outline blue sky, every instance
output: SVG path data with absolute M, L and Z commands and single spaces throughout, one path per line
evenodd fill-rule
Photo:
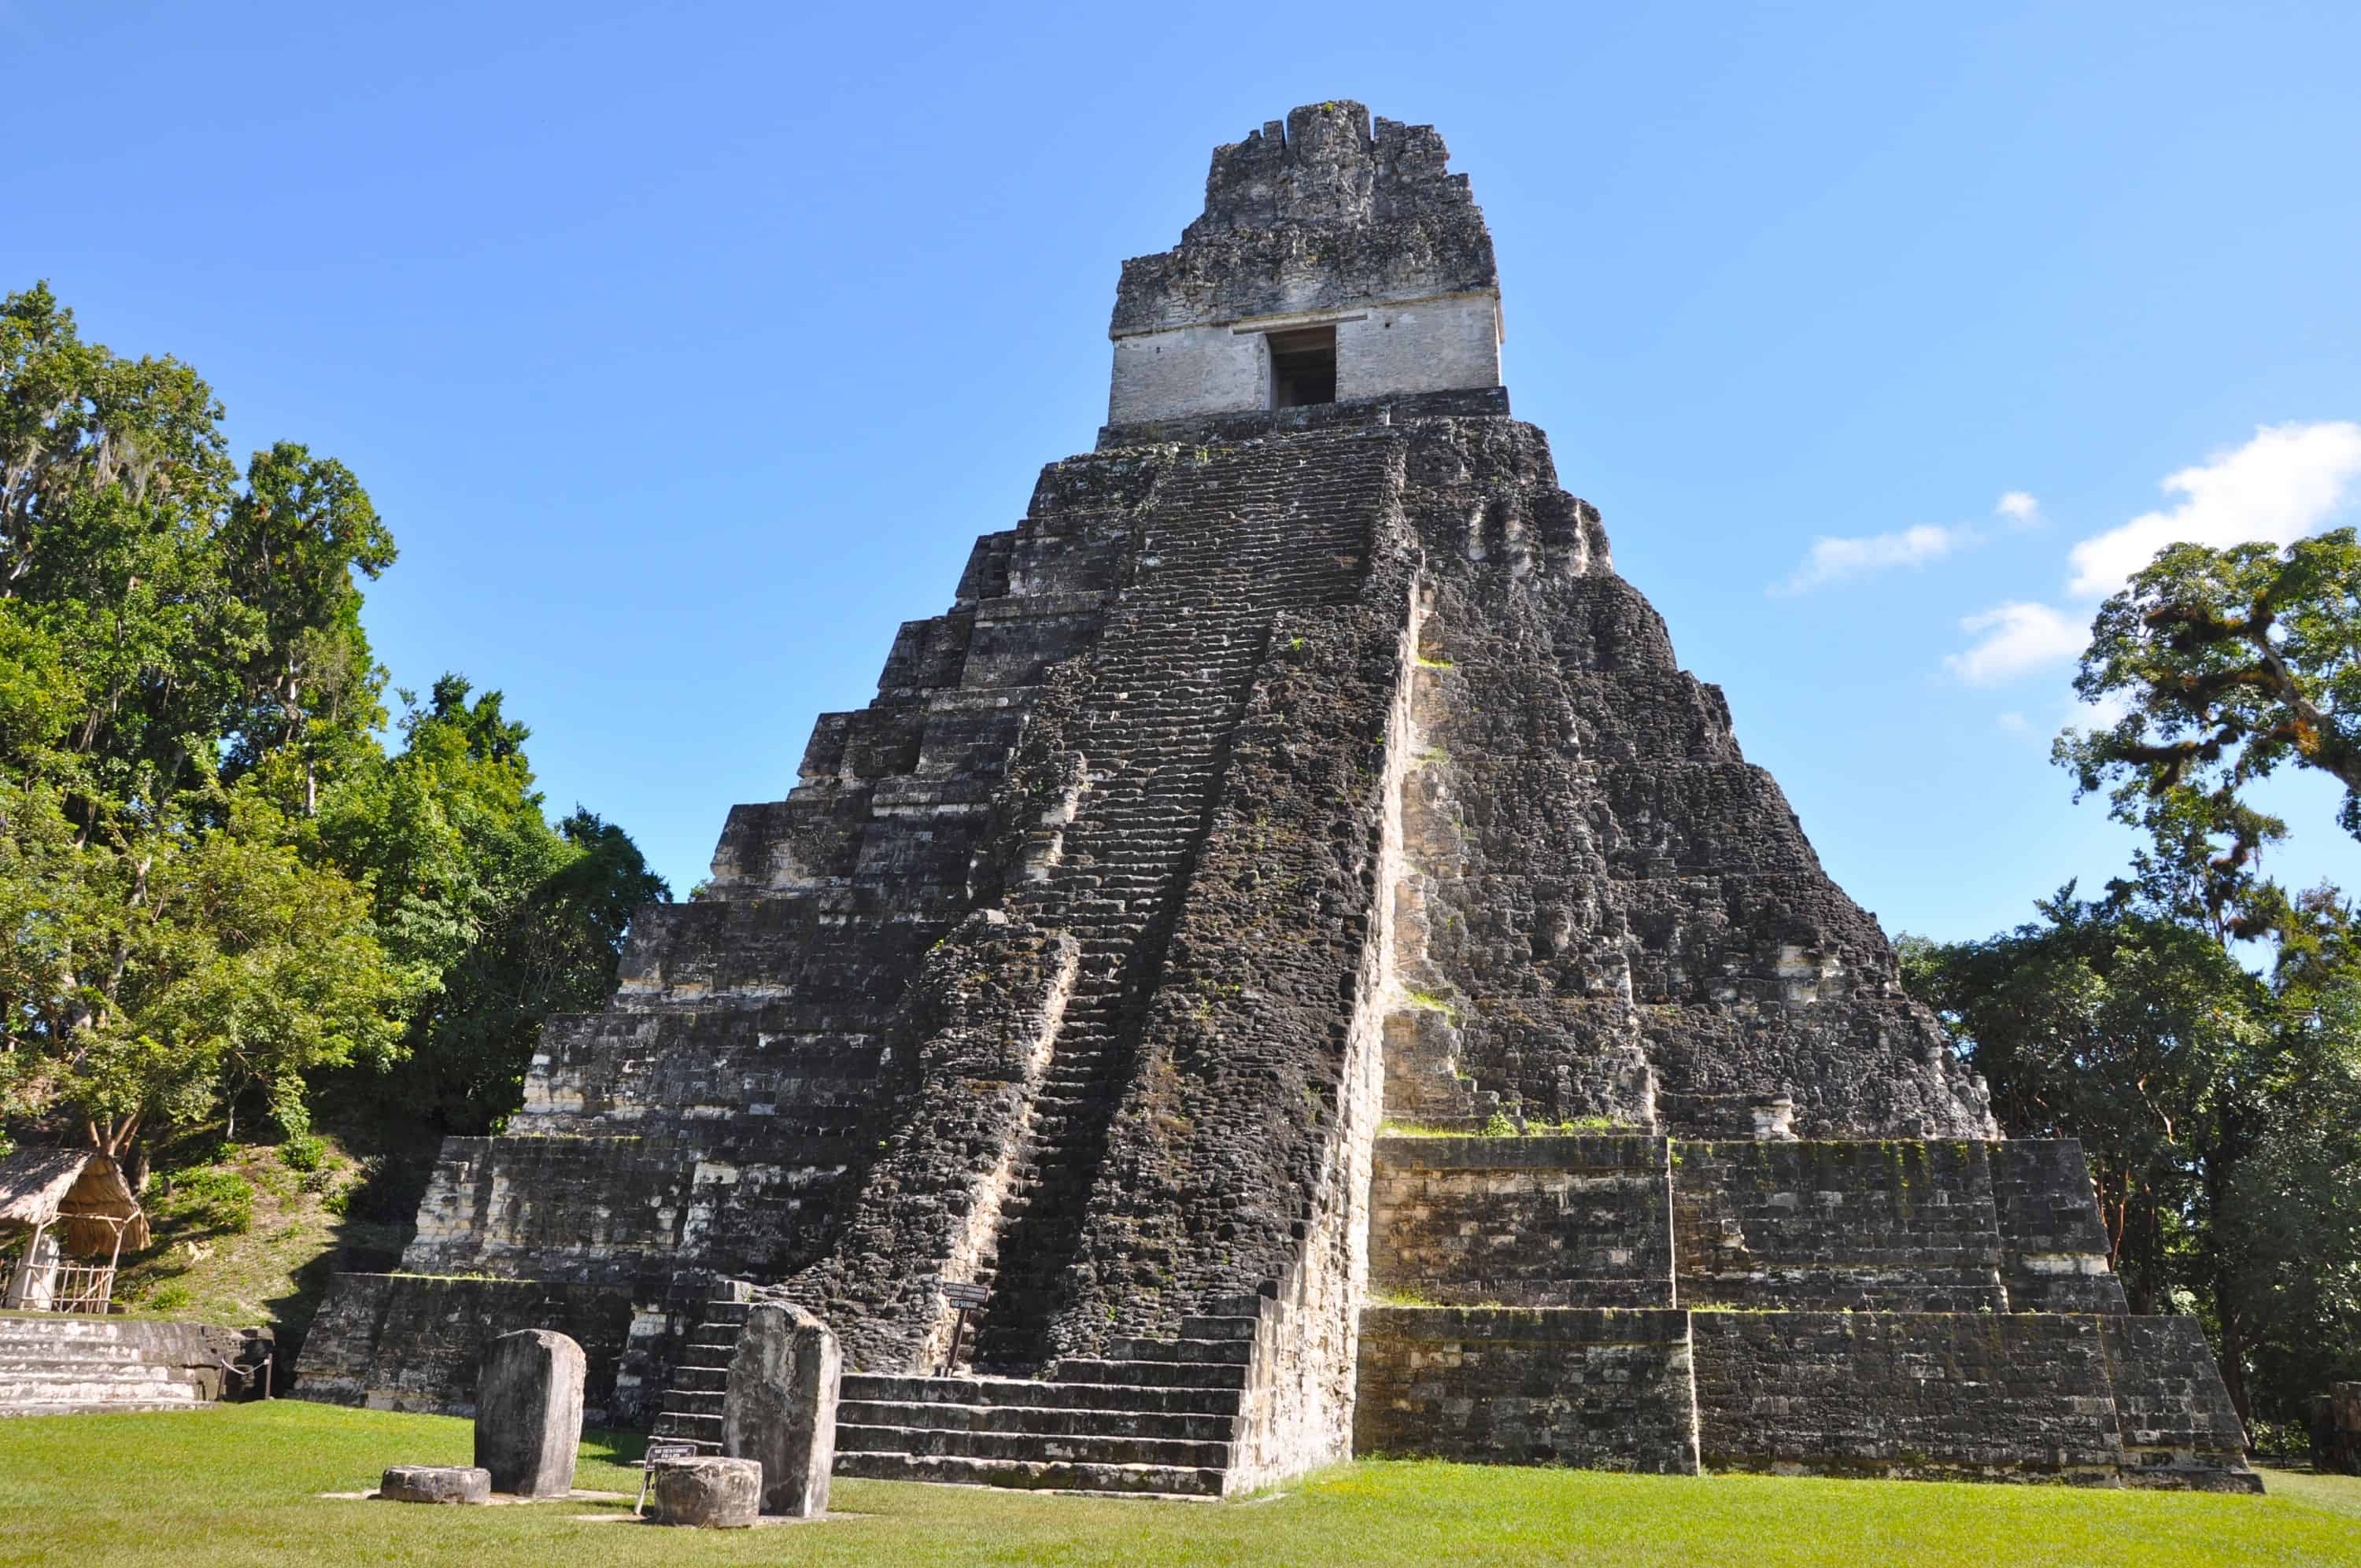
M 2312 5 L 1015 7 L 544 5 L 358 6 L 0 2 L 0 124 L 20 159 L 0 226 L 0 288 L 48 278 L 101 342 L 193 362 L 225 397 L 240 449 L 297 438 L 353 466 L 397 533 L 403 559 L 369 594 L 368 630 L 399 683 L 423 689 L 446 667 L 508 692 L 555 811 L 580 802 L 626 825 L 683 893 L 702 873 L 729 804 L 785 794 L 816 713 L 867 701 L 897 621 L 943 609 L 973 535 L 1016 521 L 1040 465 L 1089 446 L 1104 411 L 1107 318 L 1120 258 L 1169 247 L 1199 205 L 1208 150 L 1301 103 L 1341 96 L 1441 129 L 1492 223 L 1506 296 L 1508 382 L 1517 412 L 1550 432 L 1565 485 L 1603 509 L 1620 567 L 1665 613 L 1686 665 L 1726 688 L 1748 756 L 1775 772 L 1833 873 L 1892 929 L 1972 937 L 2016 921 L 2061 881 L 2119 870 L 2125 843 L 2046 757 L 2070 707 L 2070 649 L 2108 576 L 2158 531 L 2304 531 L 2361 519 L 2359 6 Z M 2300 829 L 2279 873 L 2361 887 L 2361 853 L 2334 829 L 2330 791 L 2302 783 L 2276 793 Z

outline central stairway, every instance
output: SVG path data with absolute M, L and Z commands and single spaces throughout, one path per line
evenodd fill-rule
M 1091 775 L 1055 864 L 1010 900 L 1018 913 L 1074 936 L 1082 954 L 995 1236 L 974 1276 L 994 1291 L 976 1325 L 974 1365 L 994 1373 L 1027 1373 L 1071 1348 L 1051 1341 L 1148 1001 L 1159 983 L 1170 931 L 1219 794 L 1228 744 L 1283 613 L 1352 599 L 1366 575 L 1374 525 L 1395 477 L 1396 443 L 1348 430 L 1216 449 L 1174 462 L 1148 502 L 1128 515 L 1140 531 L 1137 570 L 1107 620 L 1094 656 L 1095 687 L 1069 740 Z
M 1211 1498 L 1224 1494 L 1245 1398 L 1258 1320 L 1253 1316 L 1190 1319 L 1177 1340 L 1115 1339 L 1107 1359 L 1064 1359 L 1054 1381 L 982 1376 L 844 1375 L 838 1410 L 836 1475 L 863 1478 L 988 1485 L 1006 1487 Z
M 1247 1315 L 1188 1320 L 1178 1340 L 1115 1339 L 1107 1359 L 1066 1359 L 1054 1380 L 970 1376 L 942 1376 L 843 1374 L 839 1393 L 834 1474 L 853 1477 L 1200 1498 L 1220 1497 L 1228 1475 L 1260 1318 Z M 719 1453 L 729 1369 L 750 1305 L 723 1297 L 706 1302 L 673 1370 L 650 1441 L 691 1443 L 702 1453 Z

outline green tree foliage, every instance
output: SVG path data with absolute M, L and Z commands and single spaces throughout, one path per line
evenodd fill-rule
M 385 677 L 363 632 L 361 586 L 394 563 L 394 541 L 352 472 L 291 442 L 255 454 L 241 475 L 228 460 L 217 399 L 191 368 L 169 358 L 126 359 L 82 338 L 71 313 L 40 286 L 0 302 L 0 1117 L 43 1119 L 119 1152 L 156 1124 L 265 1111 L 287 1134 L 301 1134 L 323 1074 L 390 1071 L 415 1109 L 450 1125 L 485 1125 L 511 1107 L 542 1018 L 556 1007 L 594 1005 L 609 986 L 630 909 L 666 893 L 623 833 L 582 812 L 552 829 L 522 749 L 528 732 L 453 675 L 404 720 L 399 755 L 383 747 Z
M 2216 549 L 2187 543 L 2169 546 L 2100 609 L 2074 685 L 2085 700 L 2117 699 L 2129 703 L 2125 716 L 2110 729 L 2061 739 L 2059 752 L 2087 793 L 2113 785 L 2119 803 L 2134 792 L 2156 798 L 2179 790 L 2213 802 L 2219 827 L 2235 828 L 2236 790 L 2290 762 L 2323 771 L 2345 785 L 2341 825 L 2361 838 L 2361 549 L 2353 529 L 2339 529 L 2279 548 L 2257 543 Z M 2251 851 L 2253 844 L 2234 836 L 2233 849 Z
M 390 947 L 439 977 L 434 994 L 411 1023 L 404 1082 L 418 1108 L 448 1132 L 484 1132 L 516 1107 L 542 1020 L 555 1012 L 596 1008 L 613 988 L 616 963 L 632 911 L 670 895 L 625 832 L 580 809 L 551 829 L 523 749 L 530 730 L 504 717 L 502 694 L 489 691 L 469 702 L 469 683 L 447 674 L 434 685 L 430 704 L 404 719 L 405 747 L 390 762 L 331 791 L 322 809 L 321 834 L 329 854 L 376 888 L 378 919 Z

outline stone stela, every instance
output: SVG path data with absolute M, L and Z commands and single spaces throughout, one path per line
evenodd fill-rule
M 732 808 L 699 896 L 639 913 L 610 1005 L 548 1024 L 519 1113 L 498 1137 L 447 1139 L 400 1275 L 338 1277 L 302 1354 L 305 1396 L 416 1410 L 463 1406 L 488 1344 L 511 1329 L 561 1328 L 588 1353 L 593 1410 L 720 1453 L 739 1335 L 764 1303 L 803 1309 L 833 1331 L 846 1366 L 832 1431 L 835 1474 L 1170 1494 L 1230 1495 L 1360 1451 L 1505 1463 L 2255 1488 L 2219 1373 L 2191 1319 L 2129 1316 L 2077 1146 L 2006 1139 L 1932 1016 L 1904 993 L 1887 937 L 1826 874 L 1774 781 L 1743 758 L 1722 693 L 1681 669 L 1663 620 L 1614 568 L 1599 512 L 1561 488 L 1545 435 L 1510 413 L 1499 279 L 1486 220 L 1436 133 L 1338 101 L 1309 104 L 1214 152 L 1202 211 L 1173 248 L 1123 263 L 1111 327 L 1110 414 L 1093 448 L 1045 466 L 1021 520 L 980 538 L 945 611 L 900 627 L 869 706 L 820 717 L 786 798 Z

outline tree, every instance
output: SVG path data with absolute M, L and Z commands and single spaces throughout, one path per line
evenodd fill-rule
M 254 454 L 241 476 L 228 459 L 218 400 L 192 368 L 168 357 L 129 359 L 82 338 L 72 313 L 38 285 L 0 301 L 0 1115 L 70 1122 L 99 1146 L 119 1152 L 154 1125 L 263 1110 L 290 1133 L 304 1124 L 307 1091 L 325 1073 L 387 1070 L 412 1050 L 425 1055 L 401 1084 L 435 1118 L 476 1126 L 506 1113 L 546 1012 L 604 995 L 631 907 L 665 894 L 625 834 L 584 813 L 552 829 L 522 750 L 529 732 L 451 675 L 405 721 L 399 757 L 381 744 L 386 682 L 362 628 L 363 587 L 395 562 L 394 539 L 355 474 L 289 441 Z
M 2339 529 L 2279 548 L 2260 542 L 2217 549 L 2189 543 L 2170 545 L 2101 608 L 2074 685 L 2084 700 L 2127 699 L 2128 711 L 2108 729 L 2061 738 L 2057 755 L 2075 771 L 2082 793 L 2114 785 L 2119 804 L 2130 791 L 2156 798 L 2178 790 L 2219 802 L 2222 826 L 2231 826 L 2230 805 L 2240 787 L 2290 762 L 2326 772 L 2345 788 L 2339 823 L 2361 838 L 2361 549 L 2353 529 Z M 2233 851 L 2253 847 L 2234 835 Z
M 377 920 L 393 951 L 440 977 L 406 1035 L 405 1097 L 448 1132 L 485 1132 L 515 1109 L 544 1020 L 555 1012 L 598 1007 L 611 991 L 631 916 L 642 905 L 669 899 L 669 891 L 623 830 L 580 808 L 552 829 L 524 749 L 531 730 L 506 717 L 500 691 L 474 696 L 466 679 L 446 674 L 403 722 L 404 751 L 379 767 L 361 771 L 324 796 L 318 828 L 324 855 L 375 891 Z
M 321 1070 L 360 1063 L 387 1067 L 400 1046 L 402 1018 L 426 978 L 387 957 L 359 890 L 333 871 L 303 864 L 260 802 L 239 803 L 228 826 L 208 828 L 169 817 L 128 838 L 84 842 L 51 793 L 11 788 L 0 800 L 0 914 L 16 939 L 4 970 L 10 1109 L 22 1113 L 71 1111 L 97 1148 L 122 1155 L 150 1123 L 198 1120 L 250 1094 L 261 1096 L 285 1131 L 302 1130 L 307 1079 Z

